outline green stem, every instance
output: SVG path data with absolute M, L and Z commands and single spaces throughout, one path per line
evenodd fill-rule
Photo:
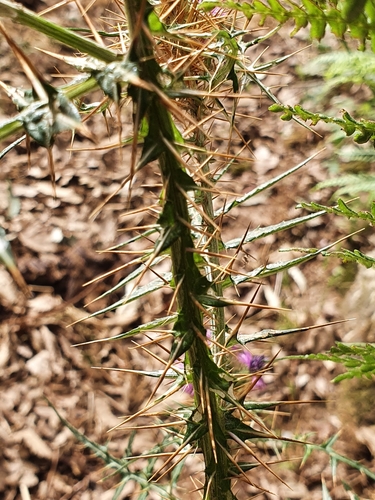
M 60 91 L 65 94 L 66 97 L 70 99 L 75 99 L 80 97 L 97 88 L 98 84 L 94 78 L 91 77 L 80 83 L 73 83 L 70 85 L 60 88 Z M 29 111 L 26 108 L 24 111 L 6 122 L 0 123 L 0 141 L 12 136 L 23 131 L 23 120 L 22 116 Z M 32 109 L 30 112 L 33 113 Z
M 187 250 L 193 248 L 193 243 L 190 231 L 186 224 L 182 223 L 180 228 L 181 236 L 171 245 L 171 254 L 174 280 L 176 284 L 180 284 L 177 296 L 179 314 L 186 319 L 185 331 L 193 331 L 195 338 L 188 352 L 188 357 L 192 371 L 196 407 L 207 427 L 211 426 L 213 430 L 213 436 L 208 432 L 201 438 L 199 444 L 204 456 L 206 477 L 204 498 L 208 500 L 231 500 L 235 497 L 231 494 L 231 483 L 229 477 L 229 459 L 223 448 L 228 449 L 227 443 L 218 438 L 225 435 L 223 412 L 220 407 L 218 399 L 210 389 L 210 381 L 205 369 L 209 362 L 209 353 L 206 345 L 196 333 L 198 329 L 203 333 L 202 313 L 192 296 L 192 290 L 196 289 L 198 272 L 192 253 Z M 178 171 L 182 168 L 172 153 L 165 151 L 159 159 L 159 163 L 166 192 L 165 199 L 173 208 L 176 219 L 190 224 L 187 202 L 180 192 L 181 188 L 178 181 Z M 169 114 L 162 104 L 156 101 L 149 111 L 154 121 L 155 130 L 159 130 L 161 138 L 173 138 L 173 130 L 171 126 Z M 213 450 L 212 436 L 217 444 Z M 209 406 L 211 415 L 206 411 Z
M 159 157 L 159 166 L 161 171 L 164 189 L 164 203 L 172 207 L 174 220 L 178 228 L 178 236 L 170 246 L 174 281 L 177 288 L 177 304 L 183 330 L 186 336 L 191 336 L 192 340 L 186 354 L 191 370 L 195 396 L 195 420 L 202 424 L 208 431 L 199 439 L 198 444 L 203 454 L 205 465 L 205 475 L 204 498 L 208 500 L 231 500 L 236 499 L 231 491 L 229 448 L 225 438 L 224 417 L 218 398 L 211 389 L 208 367 L 212 363 L 208 347 L 200 337 L 205 334 L 202 311 L 193 295 L 202 277 L 190 250 L 194 247 L 191 231 L 189 227 L 191 223 L 186 199 L 181 193 L 181 175 L 182 167 L 175 154 L 165 147 Z M 132 52 L 130 56 L 138 65 L 141 77 L 159 86 L 156 76 L 158 71 L 151 42 L 143 32 L 139 18 L 149 6 L 144 0 L 125 0 L 125 11 L 127 16 L 129 32 L 131 36 Z M 174 144 L 174 130 L 169 112 L 156 94 L 145 94 L 143 103 L 139 93 L 136 109 L 141 109 L 145 101 L 149 102 L 146 116 L 149 123 L 149 137 L 159 144 Z
M 215 234 L 216 229 L 213 223 L 215 216 L 213 206 L 212 193 L 207 189 L 210 189 L 210 182 L 213 180 L 209 178 L 210 170 L 209 164 L 206 160 L 206 155 L 199 153 L 198 158 L 199 162 L 203 165 L 201 170 L 206 177 L 207 183 L 202 182 L 202 187 L 207 188 L 200 193 L 202 207 L 209 219 L 202 222 L 206 224 L 206 231 L 210 236 L 209 251 L 217 255 L 209 256 L 209 261 L 214 264 L 214 268 L 210 271 L 213 284 L 212 287 L 216 296 L 220 297 L 223 296 L 223 289 L 221 281 L 218 279 L 220 272 L 219 270 L 220 262 L 217 256 L 220 252 L 219 243 L 220 234 Z M 224 308 L 215 308 L 214 313 L 214 330 L 213 332 L 214 338 L 218 345 L 225 345 L 225 321 Z M 205 144 L 205 137 L 202 130 L 198 130 L 196 134 L 196 145 L 200 148 L 204 148 Z M 203 117 L 203 103 L 200 104 L 196 113 L 197 122 L 200 122 Z
M 115 53 L 110 50 L 100 46 L 88 39 L 80 36 L 71 31 L 41 17 L 19 4 L 5 0 L 0 0 L 0 17 L 5 18 L 9 18 L 14 22 L 26 26 L 68 46 L 72 47 L 74 50 L 78 50 L 102 61 L 109 63 L 114 61 L 119 58 Z
M 17 117 L 7 121 L 0 124 L 0 141 L 5 139 L 23 130 L 23 126 L 22 122 L 17 119 Z

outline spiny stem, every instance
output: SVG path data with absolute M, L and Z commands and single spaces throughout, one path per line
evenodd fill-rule
M 210 268 L 211 280 L 213 283 L 212 288 L 217 296 L 223 296 L 223 289 L 219 280 L 217 280 L 219 274 L 220 262 L 218 256 L 220 251 L 218 235 L 215 235 L 216 227 L 206 220 L 206 231 L 214 237 L 210 237 L 209 248 L 210 252 L 217 255 L 210 256 L 209 260 L 214 264 L 214 268 Z M 214 317 L 215 323 L 213 332 L 216 342 L 220 345 L 225 345 L 225 327 L 224 308 L 215 308 Z M 215 216 L 213 206 L 212 193 L 209 189 L 205 189 L 200 192 L 201 202 L 203 209 L 208 216 L 208 221 L 213 221 Z M 198 158 L 202 165 L 202 171 L 208 182 L 202 183 L 202 187 L 209 188 L 211 181 L 209 177 L 210 171 L 209 165 L 203 153 L 198 153 Z M 196 145 L 200 148 L 204 148 L 205 137 L 201 130 L 196 130 Z M 198 107 L 196 114 L 197 121 L 201 121 L 203 117 L 203 102 Z
M 182 168 L 177 155 L 165 146 L 158 157 L 164 188 L 164 209 L 171 207 L 172 226 L 178 233 L 170 247 L 174 280 L 175 284 L 180 284 L 176 294 L 179 316 L 178 322 L 181 332 L 181 336 L 176 343 L 176 349 L 172 351 L 172 356 L 178 357 L 178 351 L 185 352 L 186 360 L 191 369 L 195 396 L 196 413 L 195 418 L 206 431 L 198 440 L 205 462 L 205 480 L 204 497 L 208 500 L 234 500 L 235 498 L 231 491 L 230 468 L 230 461 L 224 450 L 228 449 L 225 434 L 223 413 L 217 397 L 212 391 L 208 374 L 208 367 L 212 362 L 207 345 L 201 338 L 205 336 L 202 311 L 196 304 L 194 293 L 205 279 L 201 274 L 194 260 L 194 254 L 187 250 L 194 248 L 190 227 L 190 220 L 186 198 L 180 193 Z M 125 0 L 125 7 L 132 43 L 131 56 L 138 65 L 140 76 L 158 86 L 157 75 L 159 68 L 154 58 L 154 51 L 150 40 L 143 30 L 144 10 L 150 6 L 143 0 Z M 137 108 L 147 102 L 148 108 L 146 113 L 149 129 L 149 137 L 159 144 L 174 143 L 174 131 L 170 115 L 159 95 L 143 91 L 143 97 L 138 93 L 133 94 L 145 100 L 136 102 Z

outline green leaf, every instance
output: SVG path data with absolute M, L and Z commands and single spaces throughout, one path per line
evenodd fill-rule
M 148 24 L 150 29 L 153 34 L 163 34 L 167 33 L 167 31 L 157 15 L 153 9 L 148 16 Z
M 292 356 L 287 359 L 302 359 L 321 360 L 332 361 L 342 365 L 346 368 L 347 372 L 334 378 L 333 382 L 337 383 L 345 379 L 367 377 L 375 376 L 375 344 L 345 344 L 340 342 L 336 342 L 329 352 L 325 353 L 312 354 L 301 356 Z
M 1 141 L 13 135 L 18 132 L 21 132 L 23 128 L 23 121 L 19 117 L 15 117 L 8 120 L 0 124 L 0 141 Z M 3 152 L 2 151 L 0 158 L 2 158 L 6 153 L 7 151 Z
M 163 288 L 168 283 L 172 280 L 172 273 L 160 273 L 162 279 L 156 279 L 143 286 L 136 287 L 128 297 L 119 300 L 109 306 L 104 308 L 89 315 L 85 319 L 96 317 L 98 316 L 117 309 L 117 308 L 135 300 L 139 298 L 149 294 L 156 290 Z M 140 267 L 136 272 L 132 273 L 133 275 L 131 279 L 128 277 L 122 281 L 122 286 L 126 279 L 127 282 L 131 281 L 137 273 L 139 274 L 144 270 Z M 117 286 L 119 289 L 121 286 Z
M 170 248 L 180 237 L 182 233 L 182 226 L 179 222 L 170 226 L 163 228 L 158 238 L 155 243 L 154 248 L 154 256 L 159 255 L 163 252 Z
M 215 212 L 215 218 L 219 217 L 228 213 L 235 207 L 247 201 L 253 197 L 270 188 L 279 182 L 283 179 L 286 178 L 297 171 L 304 166 L 310 161 L 317 156 L 319 152 L 312 155 L 290 169 L 272 178 L 248 192 L 233 200 L 227 203 L 224 208 L 220 209 Z
M 375 224 L 375 219 L 373 214 L 371 212 L 363 211 L 356 212 L 349 207 L 343 200 L 339 198 L 337 202 L 337 206 L 329 207 L 316 203 L 300 203 L 296 208 L 305 208 L 311 211 L 319 211 L 319 212 L 323 210 L 327 213 L 331 213 L 349 218 L 365 220 Z
M 231 301 L 228 301 L 223 298 L 217 297 L 210 295 L 199 295 L 198 297 L 197 295 L 197 300 L 203 305 L 204 305 L 212 307 L 225 307 L 231 304 Z
M 234 64 L 228 74 L 227 79 L 232 81 L 233 87 L 233 91 L 234 93 L 238 93 L 239 89 L 239 82 L 236 71 L 235 72 Z
M 204 368 L 205 376 L 208 381 L 210 389 L 214 392 L 221 398 L 227 401 L 232 402 L 233 400 L 229 394 L 229 390 L 232 383 L 232 377 L 225 370 L 220 367 L 212 360 L 207 351 L 205 351 Z M 193 369 L 200 379 L 201 376 L 202 368 L 198 364 L 194 364 Z
M 202 418 L 201 414 L 196 410 L 195 410 L 190 417 L 187 422 L 186 429 L 184 437 L 184 441 L 185 445 L 190 443 L 194 441 L 198 441 L 200 439 L 207 433 L 208 429 L 206 422 Z
M 173 333 L 174 337 L 170 353 L 170 360 L 174 361 L 184 354 L 192 345 L 196 337 L 196 333 L 194 331 L 192 327 L 191 319 L 186 317 L 186 316 L 182 310 L 178 314 L 177 320 L 174 325 L 174 331 Z
M 348 206 L 342 199 L 338 199 L 337 202 L 337 204 L 343 215 L 346 215 L 349 219 L 350 217 L 354 217 L 357 215 L 355 211 L 351 210 Z
M 123 461 L 112 456 L 108 451 L 108 447 L 106 446 L 100 445 L 93 441 L 88 438 L 72 425 L 64 418 L 62 417 L 50 401 L 46 398 L 48 405 L 52 408 L 63 425 L 69 429 L 73 434 L 77 440 L 84 444 L 86 448 L 90 449 L 96 456 L 100 458 L 110 467 L 116 470 L 121 470 L 124 465 Z
M 331 9 L 327 11 L 327 21 L 330 27 L 333 34 L 338 38 L 343 38 L 344 35 L 347 29 L 347 24 L 346 22 L 342 20 L 340 13 L 335 9 Z
M 230 413 L 225 413 L 225 428 L 227 432 L 232 432 L 237 436 L 243 441 L 251 439 L 274 439 L 273 435 L 263 431 L 259 431 L 245 424 L 239 419 Z
M 175 174 L 175 180 L 178 185 L 179 186 L 185 191 L 195 190 L 199 190 L 199 187 L 191 176 L 187 174 L 184 170 L 180 168 Z
M 308 17 L 304 11 L 297 5 L 293 3 L 292 6 L 292 17 L 294 18 L 295 22 L 295 27 L 291 33 L 291 37 L 295 36 L 302 28 L 306 28 L 308 24 Z
M 372 139 L 373 133 L 371 130 L 364 130 L 356 133 L 353 138 L 355 142 L 359 144 L 363 144 L 367 142 L 371 139 Z
M 0 17 L 9 18 L 14 22 L 31 28 L 38 32 L 46 35 L 52 39 L 71 47 L 76 51 L 87 54 L 91 56 L 107 63 L 114 61 L 118 58 L 117 54 L 110 50 L 100 46 L 89 39 L 81 37 L 73 32 L 45 19 L 17 3 L 6 0 L 0 0 Z
M 94 340 L 74 345 L 75 347 L 82 346 L 94 343 L 112 341 L 127 339 L 132 337 L 144 333 L 142 332 L 152 331 L 168 324 L 176 320 L 177 314 L 172 315 L 156 319 L 148 323 L 143 324 L 135 328 L 123 333 L 118 334 L 114 336 L 101 339 Z
M 341 8 L 341 12 L 344 19 L 350 23 L 357 21 L 360 15 L 363 14 L 365 5 L 368 0 L 344 0 Z
M 176 221 L 174 209 L 173 205 L 170 201 L 166 201 L 163 207 L 163 209 L 158 219 L 158 223 L 163 229 L 168 228 L 174 225 Z
M 311 24 L 310 34 L 312 38 L 320 40 L 324 36 L 325 32 L 326 24 L 326 20 L 322 10 L 311 0 L 302 0 L 303 5 L 304 5 L 309 16 L 309 20 Z
M 203 1 L 196 7 L 199 9 L 205 11 L 203 12 L 208 12 L 212 10 L 220 4 L 222 2 L 208 1 Z
M 287 15 L 288 13 L 278 0 L 267 0 L 271 8 L 272 13 L 272 17 L 274 17 L 278 22 L 283 23 L 287 20 L 289 16 Z
M 268 110 L 272 112 L 283 112 L 284 110 L 284 106 L 280 104 L 276 103 L 268 107 Z
M 282 115 L 281 114 L 280 119 L 284 121 L 288 121 L 292 120 L 293 116 L 293 112 L 289 109 L 284 109 L 284 111 Z

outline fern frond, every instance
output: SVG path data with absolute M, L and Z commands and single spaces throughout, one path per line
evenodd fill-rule
M 325 256 L 332 256 L 340 258 L 344 262 L 342 263 L 353 262 L 363 265 L 367 268 L 375 267 L 375 259 L 362 253 L 362 252 L 357 249 L 353 251 L 344 248 L 336 251 L 330 251 L 321 253 Z
M 268 17 L 273 18 L 281 24 L 291 20 L 296 24 L 291 34 L 295 35 L 300 29 L 310 26 L 310 35 L 312 39 L 320 40 L 325 34 L 327 27 L 340 39 L 347 33 L 352 37 L 359 40 L 359 49 L 364 50 L 367 38 L 371 40 L 371 47 L 375 50 L 375 33 L 374 29 L 375 17 L 375 9 L 371 0 L 344 0 L 340 2 L 332 2 L 325 0 L 302 0 L 297 2 L 278 0 L 253 0 L 248 3 L 239 3 L 232 1 L 221 2 L 217 1 L 205 1 L 199 7 L 208 11 L 218 6 L 240 11 L 250 20 L 255 14 L 260 15 L 259 25 L 263 25 Z
M 336 345 L 332 347 L 330 351 L 326 353 L 322 353 L 288 357 L 288 359 L 305 359 L 331 361 L 343 365 L 347 371 L 333 379 L 334 382 L 338 382 L 345 379 L 358 378 L 372 378 L 375 374 L 375 344 L 347 344 L 336 341 Z
M 314 113 L 307 110 L 299 105 L 293 106 L 277 103 L 270 106 L 269 110 L 273 112 L 282 112 L 281 120 L 289 121 L 296 117 L 301 119 L 305 122 L 310 121 L 313 126 L 322 121 L 326 123 L 333 123 L 340 126 L 347 136 L 353 136 L 353 140 L 358 144 L 363 144 L 371 140 L 375 141 L 375 121 L 362 119 L 359 121 L 354 118 L 345 110 L 342 111 L 342 118 L 338 118 L 319 113 Z
M 375 175 L 359 173 L 360 174 L 347 174 L 320 182 L 315 189 L 320 189 L 332 187 L 341 187 L 336 191 L 335 195 L 340 196 L 344 194 L 351 196 L 355 196 L 360 193 L 375 193 Z M 374 155 L 374 152 L 371 153 Z
M 372 202 L 370 212 L 366 211 L 361 211 L 357 212 L 349 207 L 340 197 L 337 201 L 337 205 L 333 207 L 328 207 L 314 202 L 310 203 L 300 203 L 296 208 L 304 208 L 313 212 L 317 212 L 322 210 L 326 212 L 346 217 L 349 219 L 358 219 L 368 221 L 373 225 L 375 222 L 375 202 Z
M 345 149 L 345 151 L 340 152 L 339 155 L 341 161 L 347 163 L 357 162 L 360 163 L 369 163 L 375 161 L 375 149 L 365 149 L 356 147 L 349 150 Z
M 375 54 L 368 52 L 349 52 L 334 51 L 320 55 L 299 68 L 299 73 L 303 76 L 311 77 L 322 76 L 324 79 L 329 90 L 335 87 L 346 84 L 352 84 L 367 85 L 374 93 L 375 89 Z

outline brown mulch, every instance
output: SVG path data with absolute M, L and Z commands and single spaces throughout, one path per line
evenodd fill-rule
M 79 444 L 48 404 L 47 397 L 63 417 L 92 440 L 105 444 L 115 456 L 121 457 L 129 441 L 130 432 L 122 429 L 108 433 L 124 416 L 140 411 L 150 394 L 150 381 L 136 374 L 109 369 L 159 370 L 163 365 L 129 340 L 93 343 L 80 348 L 73 345 L 114 336 L 167 313 L 171 295 L 166 289 L 100 316 L 80 322 L 85 316 L 119 301 L 129 290 L 122 287 L 112 294 L 93 301 L 111 287 L 115 287 L 135 266 L 124 267 L 132 258 L 126 254 L 101 252 L 137 234 L 136 230 L 120 231 L 151 222 L 149 211 L 125 218 L 126 209 L 134 210 L 157 203 L 157 179 L 150 165 L 135 178 L 129 207 L 129 189 L 120 185 L 127 174 L 131 155 L 128 149 L 99 149 L 87 139 L 77 136 L 71 152 L 70 134 L 62 134 L 53 150 L 57 185 L 54 198 L 46 152 L 33 143 L 30 163 L 25 143 L 21 143 L 0 162 L 0 226 L 5 229 L 20 271 L 34 296 L 26 298 L 4 268 L 0 266 L 0 496 L 5 499 L 71 499 L 91 500 L 112 498 L 118 477 L 100 481 L 107 474 L 101 461 Z M 371 300 L 364 306 L 363 288 L 367 298 L 374 292 L 369 270 L 357 272 L 349 267 L 346 276 L 339 261 L 318 259 L 291 273 L 265 281 L 257 297 L 260 302 L 292 309 L 292 313 L 252 312 L 241 330 L 248 333 L 266 328 L 285 328 L 317 324 L 355 316 L 361 321 L 313 331 L 266 344 L 256 344 L 255 351 L 271 356 L 325 351 L 337 340 L 373 341 L 373 322 Z M 250 395 L 256 400 L 315 401 L 311 404 L 281 406 L 268 422 L 274 430 L 290 437 L 302 436 L 319 443 L 341 431 L 336 449 L 374 470 L 375 445 L 373 435 L 375 420 L 367 402 L 374 397 L 374 384 L 349 383 L 334 387 L 330 380 L 339 372 L 332 363 L 285 361 L 276 362 L 273 372 L 265 376 L 266 388 Z M 268 102 L 264 99 L 248 99 L 237 110 L 249 117 L 238 122 L 239 133 L 250 142 L 253 156 L 225 179 L 227 189 L 245 192 L 291 167 L 322 147 L 324 139 L 294 123 L 280 123 L 278 116 L 267 113 Z M 272 467 L 286 485 L 264 470 L 251 473 L 251 480 L 270 492 L 256 498 L 322 499 L 322 477 L 334 500 L 350 498 L 344 491 L 340 479 L 344 479 L 362 498 L 375 499 L 373 484 L 355 470 L 338 465 L 337 482 L 333 481 L 328 456 L 314 453 L 300 469 L 301 448 L 289 446 L 284 453 L 272 444 L 260 452 L 276 463 L 287 456 L 288 461 L 277 463 Z M 223 225 L 224 240 L 240 236 L 247 229 L 276 223 L 303 214 L 294 207 L 300 199 L 327 202 L 331 193 L 308 191 L 328 174 L 322 163 L 333 151 L 329 148 L 300 171 L 232 213 L 234 218 Z M 334 224 L 331 217 L 323 217 L 289 232 L 244 247 L 241 264 L 245 272 L 265 263 L 290 258 L 292 253 L 278 254 L 279 247 L 321 247 L 352 231 L 347 223 Z M 312 53 L 305 50 L 280 67 L 280 74 L 266 76 L 267 86 L 279 86 L 277 93 L 282 102 L 296 103 L 304 91 L 303 84 L 295 88 L 295 67 Z M 14 85 L 28 85 L 4 41 L 0 38 L 1 80 Z M 273 38 L 264 57 L 268 61 L 308 44 L 303 38 L 290 40 L 286 29 Z M 101 145 L 109 144 L 107 129 L 117 138 L 118 126 L 114 112 L 106 121 L 98 116 L 89 124 Z M 134 455 L 150 448 L 159 436 L 156 431 L 145 431 L 137 436 L 132 450 Z M 36 45 L 47 49 L 49 43 L 20 27 L 26 52 Z M 369 229 L 346 244 L 366 251 L 375 241 Z M 183 475 L 184 489 L 175 494 L 180 498 L 200 498 L 192 481 Z M 48 73 L 56 73 L 54 60 L 34 54 L 34 61 Z M 67 25 L 79 24 L 79 16 L 71 3 L 58 12 L 67 16 Z M 3 93 L 0 97 L 0 120 L 14 112 Z M 240 287 L 242 301 L 250 300 L 255 290 L 253 284 Z M 216 146 L 225 145 L 226 129 L 215 128 Z M 123 112 L 123 134 L 130 133 L 131 111 Z M 256 497 L 257 489 L 240 487 L 239 498 Z M 134 483 L 125 486 L 122 499 L 134 498 Z M 89 216 L 115 191 L 119 191 L 94 218 Z M 190 458 L 187 470 L 195 472 L 201 466 L 198 458 Z M 94 5 L 98 16 L 107 6 L 103 1 Z M 234 325 L 242 310 L 234 307 L 229 313 L 237 315 L 229 325 Z M 136 251 L 144 250 L 146 243 L 141 241 L 130 247 Z M 9 213 L 10 201 L 21 204 L 15 213 Z M 154 349 L 154 355 L 165 356 L 162 346 Z M 39 2 L 31 6 L 39 11 L 46 4 Z M 318 131 L 324 136 L 328 132 L 321 127 Z M 186 401 L 184 393 L 175 399 Z M 107 273 L 104 279 L 91 281 Z

